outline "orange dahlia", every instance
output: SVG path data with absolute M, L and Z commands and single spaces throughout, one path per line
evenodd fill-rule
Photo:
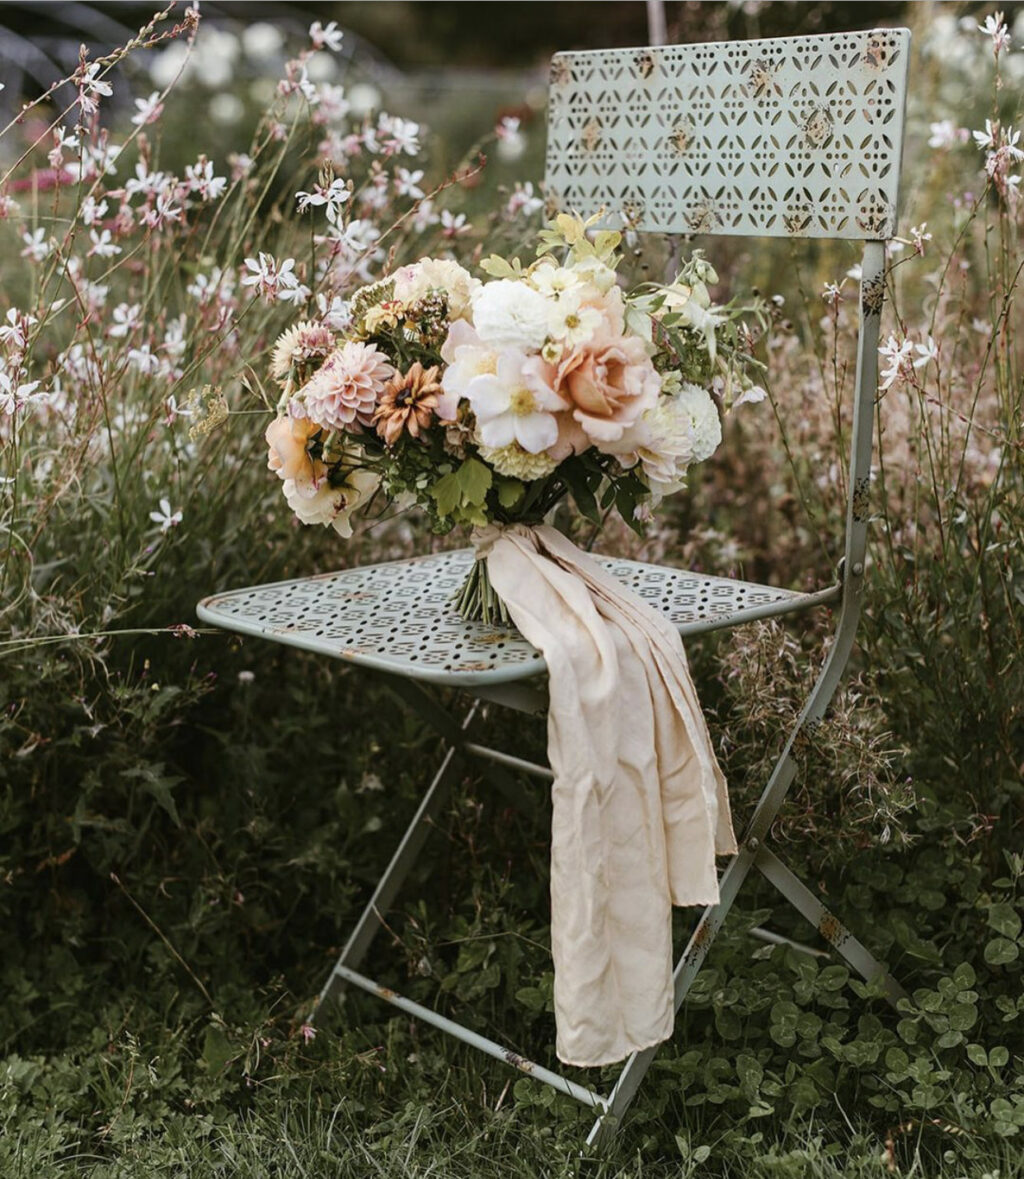
M 385 385 L 373 417 L 373 424 L 388 446 L 393 446 L 405 430 L 415 439 L 429 426 L 434 417 L 442 387 L 438 378 L 439 366 L 424 369 L 420 362 L 415 362 L 405 374 L 399 373 Z

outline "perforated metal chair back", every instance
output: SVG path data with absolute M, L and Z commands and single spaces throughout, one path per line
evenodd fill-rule
M 551 203 L 589 215 L 605 210 L 609 221 L 652 232 L 885 240 L 895 232 L 910 33 L 900 29 L 779 39 L 557 54 L 551 67 L 546 181 Z

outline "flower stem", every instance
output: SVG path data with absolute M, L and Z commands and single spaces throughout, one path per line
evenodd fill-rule
M 512 628 L 513 624 L 505 604 L 493 588 L 488 576 L 486 559 L 477 559 L 473 564 L 464 583 L 453 599 L 458 613 L 466 621 L 481 621 L 488 625 L 496 625 Z

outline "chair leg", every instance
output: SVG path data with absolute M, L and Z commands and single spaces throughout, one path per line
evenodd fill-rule
M 338 967 L 357 970 L 381 926 L 383 914 L 389 909 L 423 846 L 435 819 L 445 803 L 457 762 L 458 746 L 451 744 L 399 845 L 321 991 L 310 1017 L 311 1023 L 326 1002 L 340 994 L 345 984 Z M 475 702 L 470 708 L 459 731 L 462 735 L 470 728 L 479 707 Z
M 880 983 L 889 1002 L 894 1006 L 900 998 L 907 997 L 902 987 L 874 957 L 821 902 L 817 896 L 768 848 L 761 846 L 756 855 L 756 867 L 773 885 L 818 931 L 843 959 L 867 981 Z
M 715 938 L 734 903 L 740 887 L 754 864 L 754 854 L 744 846 L 732 859 L 722 875 L 719 887 L 720 898 L 717 904 L 706 907 L 692 933 L 674 971 L 674 1002 L 677 1013 L 686 998 Z M 658 1045 L 630 1055 L 608 1099 L 607 1111 L 596 1120 L 586 1140 L 587 1146 L 595 1150 L 604 1148 L 615 1134 L 657 1052 Z

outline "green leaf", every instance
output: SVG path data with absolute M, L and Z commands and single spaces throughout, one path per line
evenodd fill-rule
M 978 1014 L 977 1009 L 974 1005 L 957 1003 L 949 1013 L 950 1029 L 962 1031 L 970 1029 L 977 1022 Z
M 525 491 L 525 486 L 519 479 L 504 478 L 498 480 L 497 487 L 498 500 L 501 506 L 508 509 L 514 508 L 523 498 Z
M 457 478 L 464 502 L 471 505 L 482 505 L 492 484 L 493 476 L 491 468 L 476 458 L 469 458 L 463 462 L 457 473 Z
M 969 963 L 961 963 L 955 969 L 953 973 L 953 980 L 958 989 L 964 989 L 972 987 L 976 981 L 976 975 L 974 970 Z
M 439 516 L 450 516 L 460 504 L 462 497 L 461 485 L 456 472 L 451 472 L 440 479 L 434 484 L 429 493 L 436 503 Z
M 525 987 L 515 991 L 515 998 L 523 1007 L 532 1012 L 538 1013 L 544 1009 L 545 1003 L 545 996 L 539 987 Z
M 145 792 L 149 794 L 168 815 L 179 829 L 182 825 L 172 793 L 173 788 L 184 780 L 180 775 L 168 775 L 164 773 L 164 765 L 160 763 L 144 764 L 122 772 L 122 777 L 129 779 L 137 779 Z
M 993 1067 L 998 1068 L 1004 1067 L 1009 1061 L 1010 1055 L 1008 1049 L 1004 1046 L 999 1045 L 992 1048 L 988 1055 L 988 1064 Z
M 1021 918 L 1011 904 L 1003 902 L 989 906 L 988 924 L 993 930 L 1007 938 L 1014 939 L 1019 936 L 1022 926 Z
M 513 279 L 518 277 L 521 266 L 518 259 L 513 260 L 517 265 L 510 264 L 507 260 L 496 254 L 492 254 L 480 263 L 480 269 L 490 276 L 500 279 Z
M 217 1024 L 206 1027 L 202 1057 L 205 1064 L 212 1073 L 219 1073 L 237 1055 L 236 1051 L 222 1029 Z
M 763 1069 L 759 1062 L 752 1056 L 748 1054 L 740 1054 L 736 1060 L 736 1073 L 744 1090 L 748 1097 L 755 1098 L 763 1077 Z
M 988 1065 L 988 1056 L 985 1049 L 981 1044 L 975 1043 L 969 1043 L 966 1049 L 968 1059 L 974 1064 L 982 1067 Z
M 1005 965 L 1016 960 L 1020 954 L 1019 946 L 1015 942 L 1003 937 L 999 937 L 987 942 L 984 951 L 984 958 L 987 963 L 994 966 Z

